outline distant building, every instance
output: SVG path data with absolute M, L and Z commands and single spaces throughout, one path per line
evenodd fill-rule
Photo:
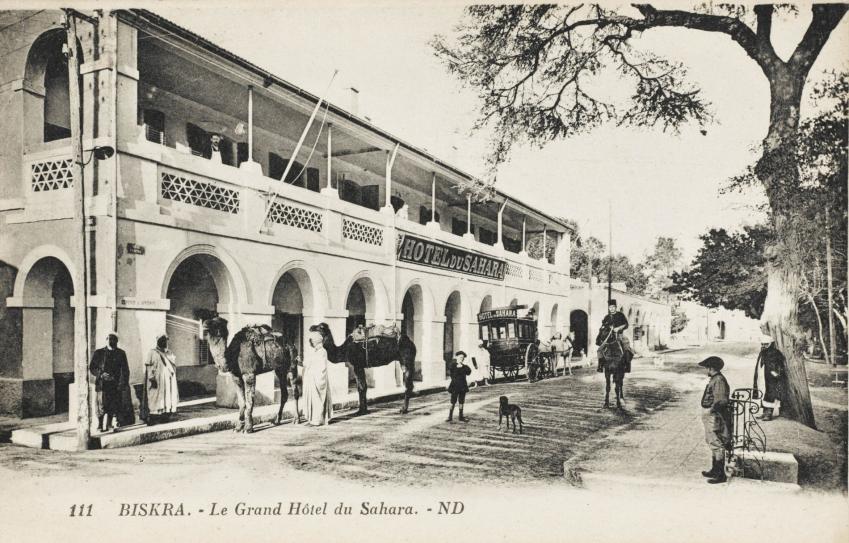
M 629 328 L 625 331 L 637 354 L 644 354 L 663 346 L 668 346 L 670 341 L 671 321 L 671 307 L 664 302 L 626 292 L 624 283 L 612 283 L 611 296 L 616 300 L 618 308 L 629 320 Z M 602 321 L 608 310 L 608 292 L 606 282 L 594 281 L 591 289 L 588 283 L 573 279 L 570 303 L 570 330 L 575 335 L 574 344 L 578 351 L 585 349 L 588 354 L 594 353 L 595 346 L 594 342 Z

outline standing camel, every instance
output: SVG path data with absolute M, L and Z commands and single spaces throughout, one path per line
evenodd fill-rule
M 367 414 L 367 381 L 365 372 L 366 368 L 384 366 L 394 361 L 399 361 L 403 370 L 404 394 L 404 404 L 400 412 L 403 414 L 408 412 L 409 401 L 413 390 L 413 381 L 417 348 L 410 338 L 393 327 L 389 335 L 372 334 L 373 327 L 356 329 L 354 333 L 348 335 L 341 346 L 336 345 L 329 327 L 325 322 L 310 327 L 310 331 L 318 331 L 322 336 L 325 349 L 331 363 L 348 362 L 353 368 L 357 383 L 359 402 L 358 414 Z
M 246 326 L 236 333 L 228 346 L 227 341 L 228 335 L 227 320 L 220 317 L 216 317 L 205 322 L 208 333 L 209 350 L 220 373 L 230 373 L 238 389 L 237 397 L 239 405 L 239 423 L 234 431 L 249 433 L 253 432 L 253 421 L 252 417 L 256 384 L 256 375 L 274 370 L 280 383 L 281 397 L 278 412 L 274 424 L 282 423 L 283 409 L 288 397 L 289 374 L 291 368 L 293 391 L 296 401 L 300 394 L 297 388 L 297 349 L 290 343 L 285 342 L 281 336 L 266 325 Z M 296 405 L 296 422 L 299 422 L 300 416 Z

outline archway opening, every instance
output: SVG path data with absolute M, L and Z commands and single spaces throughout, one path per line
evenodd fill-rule
M 25 71 L 25 78 L 30 87 L 42 92 L 26 93 L 24 117 L 29 121 L 25 127 L 25 143 L 30 144 L 44 143 L 69 138 L 71 134 L 70 111 L 70 100 L 67 58 L 63 52 L 63 48 L 66 42 L 66 33 L 59 28 L 44 33 L 36 39 L 28 53 Z M 80 63 L 84 62 L 81 48 L 78 43 L 77 52 Z
M 557 303 L 553 305 L 550 315 L 549 328 L 549 337 L 553 337 L 559 331 L 558 328 L 558 312 L 559 308 Z
M 420 346 L 423 345 L 423 319 L 424 317 L 422 288 L 418 285 L 412 285 L 405 293 L 403 298 L 401 311 L 403 316 L 401 326 L 402 330 L 413 342 L 417 347 L 417 357 L 415 364 L 414 381 L 422 381 L 422 363 L 419 358 L 422 351 Z
M 28 272 L 23 285 L 23 294 L 26 304 L 22 313 L 22 376 L 25 381 L 51 383 L 46 386 L 25 387 L 22 399 L 22 413 L 24 417 L 45 415 L 67 412 L 69 407 L 68 385 L 74 381 L 74 308 L 70 305 L 74 291 L 72 277 L 66 266 L 56 257 L 46 257 L 37 261 Z
M 346 336 L 352 332 L 357 326 L 365 326 L 373 323 L 375 308 L 375 292 L 374 285 L 371 279 L 364 277 L 357 280 L 351 287 L 347 295 L 345 308 L 349 312 L 346 321 Z M 349 392 L 356 392 L 356 378 L 352 367 L 348 365 L 349 374 L 348 383 Z M 366 375 L 369 387 L 373 386 L 373 369 L 366 369 Z
M 445 364 L 445 376 L 449 378 L 449 368 L 455 352 L 460 349 L 462 320 L 461 315 L 461 296 L 459 291 L 453 291 L 447 299 L 444 312 L 445 320 L 443 340 L 443 357 Z
M 180 262 L 169 279 L 166 295 L 170 302 L 170 308 L 166 315 L 166 333 L 169 339 L 169 347 L 175 355 L 178 368 L 178 381 L 181 397 L 186 398 L 215 392 L 216 382 L 213 361 L 203 334 L 203 321 L 218 315 L 218 305 L 231 302 L 231 281 L 225 266 L 217 257 L 206 254 L 195 254 Z M 237 330 L 230 330 L 231 335 Z
M 586 353 L 588 350 L 588 320 L 587 313 L 581 310 L 574 310 L 570 312 L 570 331 L 573 336 L 572 340 L 573 346 L 573 352 L 578 353 Z
M 272 296 L 272 304 L 275 310 L 272 320 L 272 328 L 283 335 L 284 340 L 293 344 L 297 348 L 299 353 L 303 354 L 305 337 L 304 322 L 305 311 L 310 314 L 314 313 L 312 298 L 312 286 L 307 272 L 302 269 L 292 269 L 283 274 L 277 281 Z

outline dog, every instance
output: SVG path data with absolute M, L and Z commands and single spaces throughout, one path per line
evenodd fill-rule
M 499 399 L 499 430 L 502 425 L 502 417 L 506 418 L 508 431 L 510 428 L 510 422 L 512 419 L 513 425 L 513 433 L 516 433 L 516 424 L 517 418 L 519 423 L 519 433 L 523 433 L 523 422 L 521 414 L 521 408 L 517 405 L 509 403 L 507 396 L 501 396 Z

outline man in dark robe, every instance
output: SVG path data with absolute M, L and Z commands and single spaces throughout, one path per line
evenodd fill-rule
M 98 421 L 98 428 L 108 432 L 112 425 L 113 416 L 117 425 L 133 424 L 134 420 L 134 415 L 129 393 L 129 369 L 126 353 L 118 347 L 118 336 L 114 332 L 107 335 L 107 346 L 96 350 L 93 355 L 90 365 L 90 372 L 94 375 L 96 387 L 102 395 L 103 419 Z
M 762 347 L 758 357 L 758 366 L 763 368 L 765 391 L 762 399 L 763 413 L 759 418 L 764 421 L 769 421 L 773 419 L 776 403 L 780 404 L 782 398 L 786 359 L 775 345 L 771 336 L 763 335 L 761 339 Z

